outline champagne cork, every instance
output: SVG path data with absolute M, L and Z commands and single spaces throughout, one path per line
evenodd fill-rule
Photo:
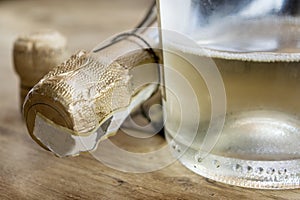
M 25 35 L 19 36 L 14 43 L 13 52 L 13 58 L 15 71 L 19 75 L 20 79 L 20 103 L 22 108 L 23 103 L 25 98 L 27 94 L 34 85 L 45 75 L 52 69 L 56 66 L 61 63 L 66 59 L 68 55 L 66 51 L 66 41 L 65 37 L 58 32 L 53 30 L 45 30 L 43 31 L 35 32 Z

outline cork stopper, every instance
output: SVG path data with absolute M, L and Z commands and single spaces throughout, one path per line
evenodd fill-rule
M 61 63 L 66 59 L 68 55 L 66 49 L 66 41 L 65 37 L 58 32 L 53 30 L 42 30 L 44 31 L 35 32 L 24 35 L 19 36 L 14 43 L 13 52 L 13 58 L 15 71 L 19 75 L 20 79 L 20 103 L 22 108 L 23 103 L 25 98 L 27 94 L 34 85 L 45 75 L 56 66 Z

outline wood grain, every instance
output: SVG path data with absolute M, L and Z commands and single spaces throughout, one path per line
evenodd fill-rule
M 66 35 L 69 40 L 69 48 L 73 50 L 85 48 L 90 49 L 98 42 L 113 34 L 131 28 L 140 19 L 150 2 L 146 0 L 78 1 L 56 1 L 0 1 L 0 81 L 0 179 L 0 199 L 117 199 L 300 199 L 300 190 L 272 191 L 247 189 L 225 185 L 201 177 L 189 171 L 177 162 L 155 172 L 138 174 L 122 172 L 108 167 L 98 161 L 89 154 L 85 154 L 80 156 L 61 159 L 42 149 L 31 140 L 22 121 L 18 104 L 18 79 L 14 72 L 11 60 L 12 44 L 17 34 L 42 28 L 51 28 L 56 29 Z M 128 150 L 137 151 L 144 146 L 148 150 L 152 149 L 151 145 L 161 146 L 164 142 L 160 136 L 153 137 L 143 145 L 136 145 L 137 150 L 133 148 L 135 142 L 119 134 L 113 139 L 115 144 L 127 146 Z

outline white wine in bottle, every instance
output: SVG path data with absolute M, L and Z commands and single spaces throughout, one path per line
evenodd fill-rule
M 196 173 L 222 182 L 249 187 L 293 187 L 299 183 L 300 179 L 300 148 L 299 144 L 300 140 L 300 61 L 299 22 L 288 18 L 283 20 L 269 19 L 264 21 L 232 22 L 227 26 L 219 26 L 201 34 L 202 38 L 198 42 L 200 51 L 166 41 L 163 46 L 172 53 L 164 52 L 164 63 L 171 69 L 165 69 L 165 82 L 170 88 L 166 90 L 166 120 L 165 131 L 175 155 L 185 151 L 179 159 L 183 164 Z M 206 157 L 201 157 L 201 149 L 205 137 L 210 137 L 206 134 L 211 118 L 211 100 L 207 85 L 199 72 L 211 67 L 217 67 L 223 80 L 226 94 L 226 114 L 224 127 L 216 144 Z

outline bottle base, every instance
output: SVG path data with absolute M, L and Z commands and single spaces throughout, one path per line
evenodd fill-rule
M 243 187 L 249 188 L 264 189 L 293 189 L 300 188 L 300 172 L 299 168 L 300 164 L 300 160 L 280 161 L 254 161 L 237 159 L 221 157 L 222 156 L 210 155 L 206 156 L 204 159 L 196 161 L 194 157 L 188 152 L 184 153 L 179 159 L 179 160 L 183 165 L 192 171 L 202 176 L 213 180 L 227 184 Z
M 171 150 L 174 156 L 185 166 L 194 172 L 210 179 L 228 184 L 244 187 L 263 189 L 291 189 L 300 188 L 300 151 L 299 147 L 300 135 L 300 125 L 298 119 L 293 116 L 273 111 L 250 111 L 228 116 L 219 138 L 210 153 L 202 153 L 200 149 L 205 132 L 198 132 L 193 141 L 189 142 L 191 134 L 180 133 L 177 135 L 165 128 L 166 136 Z M 188 128 L 182 130 L 188 131 Z

